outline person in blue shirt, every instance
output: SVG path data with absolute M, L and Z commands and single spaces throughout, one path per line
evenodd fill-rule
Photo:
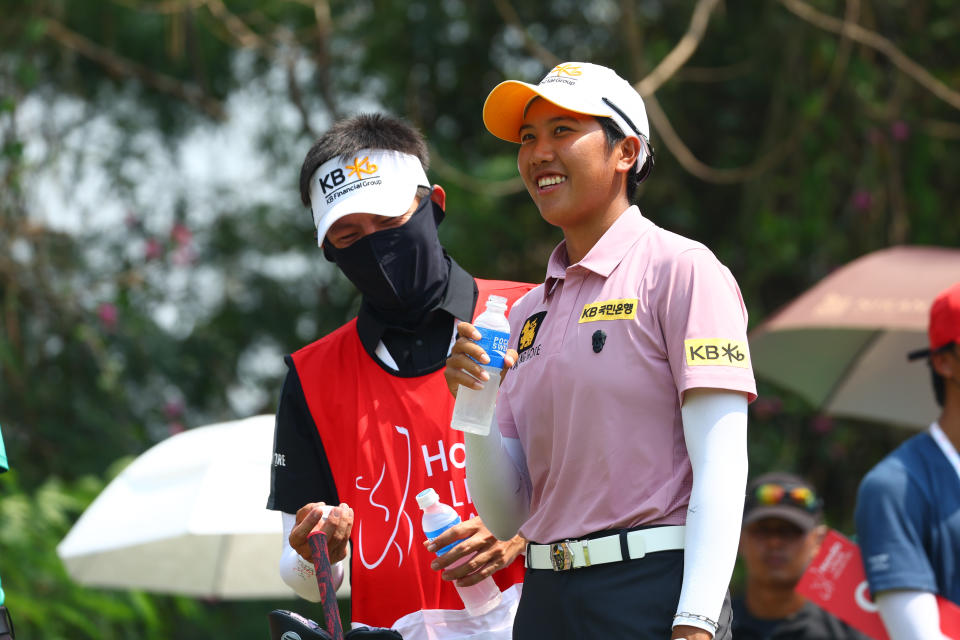
M 956 283 L 936 297 L 931 308 L 928 330 L 929 348 L 911 353 L 909 359 L 926 358 L 931 371 L 936 399 L 942 410 L 939 417 L 928 430 L 909 439 L 878 463 L 863 479 L 859 488 L 855 515 L 857 532 L 869 585 L 891 640 L 926 640 L 942 638 L 937 595 L 960 605 L 960 457 L 957 452 L 960 442 L 960 283 Z
M 0 584 L 0 640 L 13 640 L 13 626 L 5 606 L 3 606 L 5 601 L 5 595 L 2 588 L 2 584 Z M 2 431 L 0 431 L 0 474 L 6 472 L 9 467 L 2 435 Z

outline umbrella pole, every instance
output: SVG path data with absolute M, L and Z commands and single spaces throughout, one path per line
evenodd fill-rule
M 343 640 L 344 636 L 339 611 L 336 595 L 336 590 L 333 585 L 332 576 L 332 570 L 328 554 L 325 534 L 321 531 L 314 531 L 309 535 L 308 540 L 312 553 L 316 577 L 321 597 L 321 602 L 327 629 L 333 640 Z

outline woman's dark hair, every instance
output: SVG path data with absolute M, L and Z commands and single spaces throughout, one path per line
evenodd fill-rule
M 363 149 L 379 149 L 400 152 L 415 156 L 419 159 L 425 172 L 429 169 L 429 154 L 425 140 L 419 131 L 402 119 L 381 114 L 375 113 L 358 115 L 337 122 L 318 139 L 307 153 L 301 168 L 299 182 L 301 198 L 304 205 L 310 208 L 310 179 L 316 169 L 334 157 L 346 158 Z M 417 192 L 417 196 L 421 198 L 429 194 L 431 189 L 422 186 Z
M 644 165 L 640 167 L 635 167 L 628 173 L 627 177 L 626 194 L 629 202 L 633 202 L 638 186 L 649 175 L 653 163 L 652 152 L 652 148 L 646 143 Z M 608 150 L 612 151 L 617 142 L 618 142 L 626 137 L 620 128 L 612 118 L 607 117 L 597 116 L 596 118 L 604 132 Z

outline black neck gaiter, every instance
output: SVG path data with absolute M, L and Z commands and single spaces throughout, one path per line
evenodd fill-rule
M 335 263 L 362 294 L 364 305 L 385 325 L 413 328 L 440 303 L 445 292 L 450 272 L 450 261 L 439 241 L 436 227 L 443 218 L 443 210 L 426 196 L 408 221 L 401 226 L 375 232 L 358 240 L 346 248 L 338 249 L 326 241 L 323 248 L 326 258 Z

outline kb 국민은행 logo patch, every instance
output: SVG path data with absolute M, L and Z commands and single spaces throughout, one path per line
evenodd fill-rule
M 601 320 L 623 320 L 634 319 L 636 316 L 637 298 L 629 299 L 617 299 L 597 302 L 585 305 L 581 313 L 578 323 L 583 323 Z
M 730 366 L 742 368 L 750 368 L 749 351 L 745 341 L 712 338 L 710 339 L 689 339 L 684 341 L 684 347 L 687 364 L 691 366 Z

